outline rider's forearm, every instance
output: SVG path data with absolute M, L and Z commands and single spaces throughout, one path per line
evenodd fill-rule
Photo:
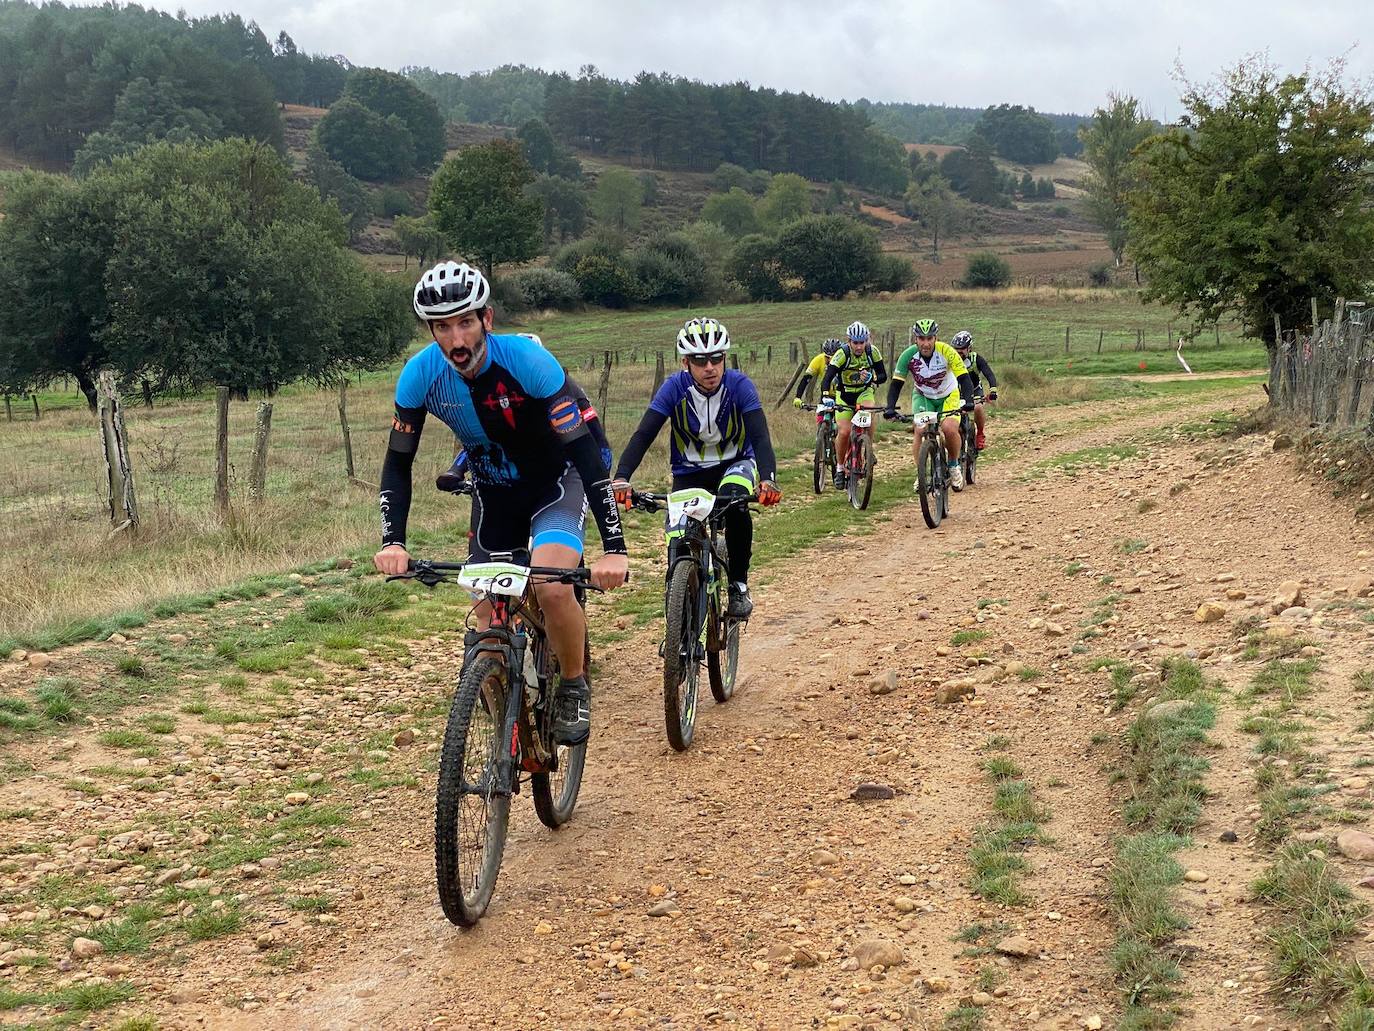
M 972 399 L 976 393 L 972 377 L 967 373 L 958 377 L 958 387 L 962 398 L 967 399 Z
M 412 494 L 412 473 L 414 454 L 388 448 L 384 458 L 380 479 L 379 503 L 383 546 L 397 544 L 405 546 L 408 517 Z
M 889 384 L 886 407 L 889 410 L 896 410 L 902 389 L 904 384 L 904 380 L 900 378 L 894 378 Z
M 877 358 L 873 364 L 874 377 L 873 386 L 878 386 L 887 381 L 887 372 L 882 358 Z
M 744 413 L 743 420 L 747 440 L 753 452 L 761 481 L 772 481 L 776 479 L 776 459 L 770 436 L 764 411 L 760 408 Z
M 564 445 L 567 456 L 577 470 L 582 481 L 587 502 L 597 524 L 604 552 L 625 554 L 626 548 L 618 510 L 612 490 L 609 473 L 601 459 L 600 451 L 591 435 L 581 435 Z
M 978 354 L 977 359 L 977 368 L 980 376 L 986 379 L 989 387 L 995 389 L 997 386 L 997 380 L 990 366 L 982 356 Z
M 795 394 L 795 398 L 802 398 L 813 377 L 809 373 L 805 373 L 802 377 L 797 386 Z
M 667 419 L 664 415 L 650 408 L 644 413 L 638 426 L 627 443 L 615 470 L 615 479 L 630 480 Z

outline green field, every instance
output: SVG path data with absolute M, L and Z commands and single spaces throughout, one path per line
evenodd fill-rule
M 27 404 L 16 404 L 14 422 L 0 422 L 0 639 L 122 611 L 146 609 L 167 598 L 207 599 L 226 586 L 345 555 L 368 554 L 378 534 L 375 489 L 346 482 L 335 392 L 298 384 L 276 395 L 266 500 L 248 501 L 245 484 L 256 401 L 231 406 L 232 518 L 222 523 L 211 513 L 213 409 L 207 397 L 160 399 L 152 410 L 135 404 L 127 414 L 144 527 L 138 538 L 108 540 L 109 522 L 100 497 L 101 465 L 95 429 L 78 396 L 66 392 L 39 395 L 44 417 L 36 422 Z M 1066 376 L 1049 354 L 1068 319 L 1087 345 L 1091 326 L 1147 324 L 1162 343 L 1168 316 L 1120 294 L 1073 292 L 1008 298 L 969 295 L 928 302 L 902 300 L 733 306 L 722 309 L 744 368 L 760 386 L 778 453 L 785 458 L 810 449 L 813 423 L 804 413 L 773 406 L 793 372 L 787 344 L 802 339 L 807 357 L 820 340 L 861 317 L 879 333 L 904 330 L 915 317 L 934 315 L 946 337 L 961 325 L 990 336 L 1020 333 L 1016 368 L 996 357 L 1007 386 L 999 417 L 1014 420 L 1020 409 L 1137 392 L 1128 379 Z M 653 392 L 655 354 L 665 351 L 671 372 L 675 331 L 689 312 L 661 311 L 595 311 L 530 319 L 516 328 L 538 332 L 596 397 L 603 352 L 620 353 L 611 373 L 603 415 L 613 446 L 621 448 Z M 391 413 L 391 391 L 398 367 L 367 374 L 348 392 L 358 477 L 375 482 Z M 453 457 L 453 439 L 435 423 L 421 440 L 411 527 L 438 531 L 465 517 L 467 508 L 427 487 Z M 1178 371 L 1171 352 L 1109 353 L 1074 358 L 1073 372 L 1126 374 L 1144 357 L 1149 373 Z M 1221 344 L 1188 352 L 1199 369 L 1257 368 L 1263 352 L 1223 332 Z M 665 479 L 666 440 L 660 440 L 643 465 L 643 482 Z M 1140 382 L 1139 391 L 1164 394 L 1198 385 Z

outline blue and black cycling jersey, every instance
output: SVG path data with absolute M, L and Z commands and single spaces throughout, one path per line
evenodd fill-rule
M 435 342 L 408 360 L 397 382 L 395 416 L 382 472 L 381 508 L 384 544 L 404 544 L 410 497 L 411 468 L 425 417 L 433 413 L 453 431 L 468 453 L 468 467 L 478 489 L 538 490 L 559 480 L 569 463 L 577 469 L 607 552 L 625 551 L 619 518 L 609 486 L 609 476 L 596 439 L 591 434 L 565 370 L 541 344 L 521 335 L 487 335 L 487 354 L 480 373 L 468 380 L 457 372 Z
M 673 476 L 682 476 L 729 463 L 741 458 L 754 458 L 761 480 L 775 480 L 776 462 L 760 397 L 748 376 L 736 370 L 725 370 L 720 385 L 710 395 L 702 392 L 686 369 L 668 378 L 658 390 L 624 450 L 616 470 L 616 478 L 629 480 L 665 422 L 670 423 L 670 457 Z

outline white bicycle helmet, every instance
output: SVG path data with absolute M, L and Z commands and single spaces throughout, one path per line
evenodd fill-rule
M 676 349 L 679 356 L 706 355 L 727 352 L 730 345 L 730 337 L 725 326 L 712 318 L 701 317 L 688 320 L 677 335 Z
M 950 341 L 952 346 L 959 351 L 963 351 L 972 347 L 973 343 L 973 337 L 971 333 L 965 329 L 956 333 Z
M 413 304 L 417 316 L 423 320 L 443 319 L 481 309 L 486 306 L 490 293 L 490 286 L 480 271 L 464 263 L 446 261 L 438 264 L 424 273 L 415 286 Z
M 860 321 L 855 321 L 848 327 L 847 336 L 852 342 L 863 342 L 868 340 L 870 336 L 870 331 L 868 327 Z

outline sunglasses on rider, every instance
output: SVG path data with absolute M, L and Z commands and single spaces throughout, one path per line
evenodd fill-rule
M 694 355 L 688 356 L 688 360 L 695 366 L 703 369 L 709 365 L 719 365 L 724 363 L 725 359 L 725 354 L 713 354 L 709 355 Z

